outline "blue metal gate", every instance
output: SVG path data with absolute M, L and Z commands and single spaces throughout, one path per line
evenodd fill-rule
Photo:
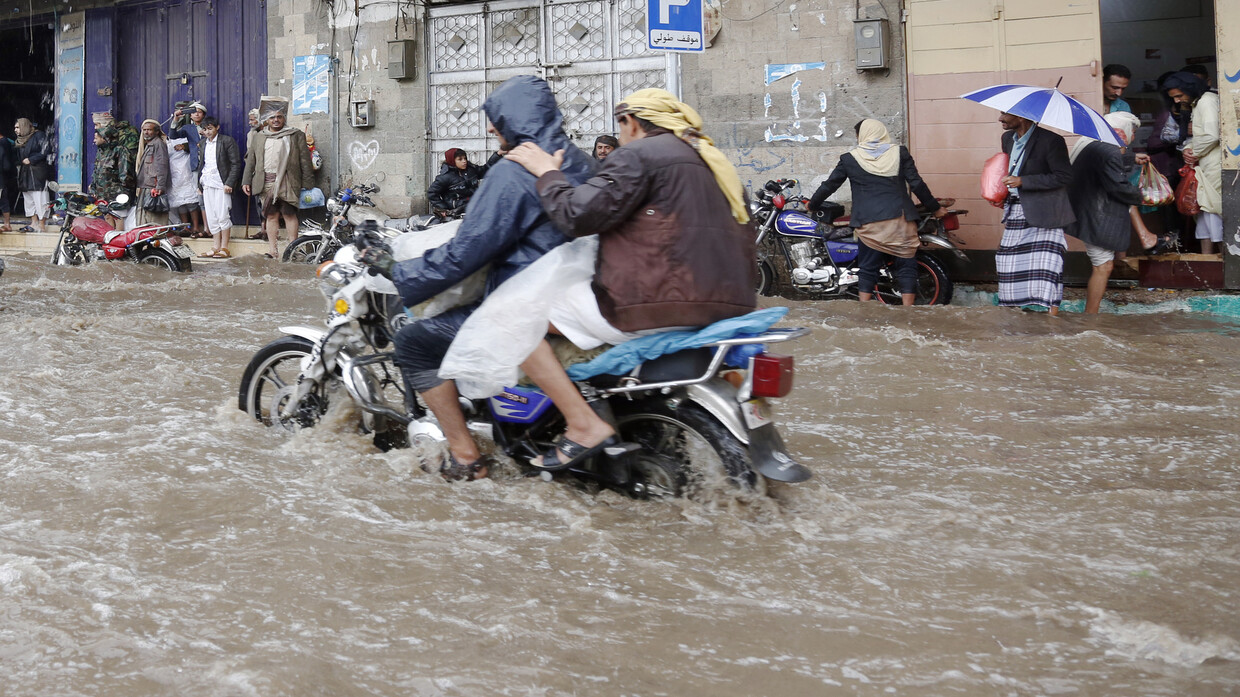
M 220 120 L 222 132 L 234 137 L 244 151 L 248 126 L 247 111 L 256 107 L 267 84 L 267 61 L 266 0 L 136 0 L 86 12 L 86 104 L 88 113 L 107 110 L 137 126 L 147 117 L 165 123 L 178 100 L 199 100 L 207 106 L 209 114 Z M 245 211 L 244 196 L 236 195 L 233 215 L 240 223 Z M 88 129 L 87 173 L 94 163 L 93 129 Z

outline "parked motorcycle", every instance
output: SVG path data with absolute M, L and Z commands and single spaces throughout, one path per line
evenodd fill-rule
M 351 243 L 356 229 L 364 221 L 374 221 L 387 236 L 394 237 L 409 230 L 415 229 L 415 216 L 408 218 L 388 218 L 377 215 L 375 205 L 368 195 L 380 192 L 378 185 L 364 184 L 355 188 L 342 188 L 325 204 L 330 216 L 330 227 L 325 231 L 321 223 L 311 219 L 301 220 L 298 237 L 286 247 L 282 257 L 284 262 L 315 264 L 331 259 L 339 249 Z
M 763 295 L 774 295 L 785 285 L 819 299 L 854 298 L 858 296 L 858 246 L 842 205 L 828 200 L 820 211 L 810 212 L 807 206 L 808 200 L 789 193 L 799 185 L 795 179 L 781 179 L 767 182 L 752 198 L 751 210 L 758 225 L 757 291 Z M 951 209 L 955 199 L 939 199 L 940 204 L 950 210 L 941 220 L 918 205 L 918 231 L 921 247 L 916 256 L 918 270 L 916 304 L 949 304 L 953 293 L 953 284 L 940 262 L 925 251 L 932 248 L 950 249 L 959 257 L 968 260 L 950 233 L 959 228 L 959 216 L 967 214 L 967 210 Z M 901 296 L 890 262 L 880 269 L 874 297 L 885 303 L 900 304 Z
M 129 204 L 129 195 L 121 193 L 113 202 L 98 201 L 86 194 L 78 192 L 59 192 L 51 207 L 65 216 L 57 246 L 51 257 L 52 263 L 58 265 L 79 265 L 101 260 L 112 260 L 124 259 L 173 271 L 190 272 L 192 252 L 179 235 L 190 230 L 190 224 L 166 225 L 162 226 L 144 225 L 128 231 L 114 229 L 104 218 L 110 214 L 123 215 Z
M 549 449 L 566 424 L 548 397 L 536 389 L 512 386 L 490 399 L 462 401 L 472 432 L 486 434 L 529 474 L 551 479 L 564 473 L 641 497 L 670 497 L 688 494 L 721 478 L 744 489 L 764 489 L 766 480 L 797 482 L 810 478 L 810 471 L 788 455 L 766 399 L 785 396 L 792 387 L 793 357 L 765 353 L 764 345 L 785 342 L 808 334 L 806 329 L 771 329 L 758 336 L 739 336 L 649 360 L 627 375 L 605 375 L 577 383 L 585 399 L 614 425 L 624 443 L 569 471 L 554 472 L 536 467 L 529 461 Z M 442 432 L 415 395 L 406 395 L 390 348 L 397 330 L 408 320 L 392 282 L 371 274 L 357 261 L 360 245 L 341 248 L 332 263 L 321 266 L 317 276 L 328 307 L 327 327 L 281 326 L 284 336 L 259 350 L 247 365 L 240 384 L 238 407 L 260 422 L 293 430 L 314 426 L 335 400 L 349 398 L 362 410 L 362 431 L 374 433 L 377 446 L 384 448 L 442 441 Z M 397 259 L 407 233 L 393 245 Z M 748 351 L 739 363 L 735 351 Z

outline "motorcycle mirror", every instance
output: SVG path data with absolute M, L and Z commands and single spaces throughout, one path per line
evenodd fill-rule
M 370 193 L 379 193 L 380 189 L 378 185 L 371 184 L 368 188 Z

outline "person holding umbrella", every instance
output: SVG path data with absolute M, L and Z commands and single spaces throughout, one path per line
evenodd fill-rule
M 996 259 L 999 305 L 1020 307 L 1034 305 L 1046 307 L 1050 315 L 1057 316 L 1063 295 L 1063 271 L 1066 242 L 1064 229 L 1076 221 L 1066 188 L 1073 179 L 1065 139 L 1030 120 L 1004 111 L 998 119 L 1005 131 L 1001 139 L 1003 152 L 1009 155 L 1008 175 L 1001 182 L 1008 187 L 1009 194 L 1004 204 L 1004 231 Z

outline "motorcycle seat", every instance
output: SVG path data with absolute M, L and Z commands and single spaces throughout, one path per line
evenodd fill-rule
M 646 361 L 637 367 L 633 373 L 624 375 L 603 374 L 591 378 L 587 381 L 596 387 L 607 389 L 616 386 L 623 378 L 634 377 L 644 383 L 655 383 L 693 379 L 702 376 L 710 365 L 714 353 L 712 349 L 702 347 L 688 349 L 665 355 Z
M 854 232 L 852 228 L 847 226 L 842 226 L 838 227 L 832 226 L 828 226 L 823 232 L 823 236 L 826 241 L 839 241 L 852 238 L 854 236 Z

